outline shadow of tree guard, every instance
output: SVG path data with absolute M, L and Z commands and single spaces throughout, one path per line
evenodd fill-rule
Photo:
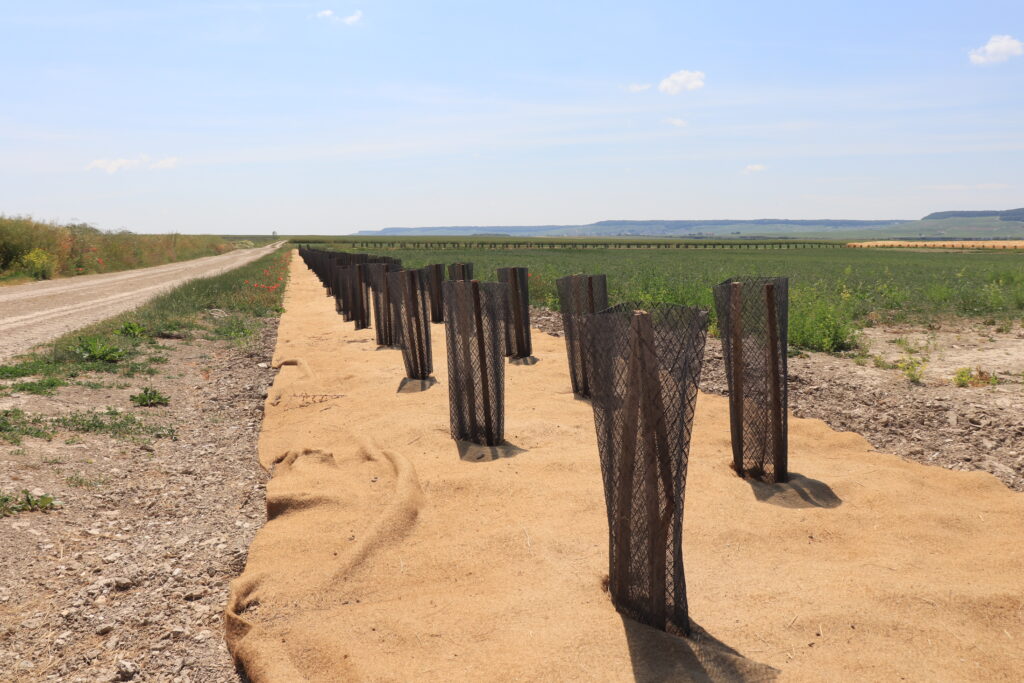
M 680 637 L 646 626 L 626 617 L 622 617 L 635 681 L 642 683 L 652 683 L 670 681 L 758 683 L 776 680 L 780 672 L 773 667 L 749 659 L 711 635 L 691 619 L 691 637 Z
M 743 479 L 750 485 L 755 497 L 759 501 L 787 508 L 837 508 L 844 502 L 835 493 L 828 484 L 818 480 L 809 478 L 794 472 L 790 472 L 788 481 L 783 483 L 769 484 L 750 479 Z
M 407 377 L 402 379 L 396 393 L 417 393 L 425 391 L 439 382 L 435 377 L 429 377 L 426 379 L 416 379 Z
M 469 462 L 488 462 L 506 458 L 512 458 L 519 454 L 527 452 L 527 450 L 506 442 L 496 446 L 488 446 L 460 440 L 456 442 L 460 459 Z

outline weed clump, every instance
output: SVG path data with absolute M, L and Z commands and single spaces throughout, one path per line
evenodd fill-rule
M 45 512 L 56 508 L 60 504 L 49 494 L 37 495 L 30 493 L 27 489 L 23 489 L 20 494 L 7 494 L 0 491 L 0 518 L 11 516 L 21 512 L 32 511 L 40 511 Z
M 153 388 L 147 386 L 142 389 L 139 394 L 130 395 L 131 402 L 136 405 L 142 407 L 167 406 L 170 400 L 169 397 Z

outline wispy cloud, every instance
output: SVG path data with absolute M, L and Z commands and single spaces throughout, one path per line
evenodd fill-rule
M 168 157 L 154 161 L 150 164 L 150 156 L 143 154 L 136 158 L 119 158 L 113 159 L 103 158 L 94 160 L 85 167 L 85 171 L 96 170 L 104 171 L 109 174 L 113 174 L 119 171 L 145 166 L 150 169 L 171 169 L 176 167 L 179 161 L 179 157 Z
M 704 87 L 705 73 L 698 71 L 680 70 L 668 76 L 660 82 L 658 88 L 661 92 L 672 95 L 676 95 L 686 91 L 696 90 Z
M 639 92 L 645 91 L 651 88 L 653 84 L 647 83 L 641 84 L 630 84 L 627 86 L 627 90 L 634 93 Z
M 687 121 L 680 118 L 675 117 L 672 117 L 665 119 L 665 122 L 673 126 L 678 127 L 685 127 L 688 125 Z
M 127 159 L 123 158 L 117 159 L 111 159 L 101 158 L 91 162 L 86 166 L 85 170 L 102 170 L 109 174 L 113 174 L 121 170 L 137 166 L 141 163 L 141 159 Z
M 762 164 L 748 164 L 742 171 L 743 174 L 748 174 L 759 173 L 765 171 L 767 167 Z
M 178 164 L 180 158 L 174 157 L 168 157 L 157 161 L 150 165 L 149 168 L 154 169 L 170 169 L 175 168 Z
M 950 192 L 954 192 L 976 190 L 1002 190 L 1007 189 L 1011 186 L 1001 183 L 982 183 L 973 185 L 965 184 L 953 184 L 925 185 L 920 189 L 935 191 Z
M 971 63 L 978 65 L 994 64 L 1006 61 L 1012 57 L 1024 55 L 1024 43 L 1015 39 L 1009 35 L 993 35 L 986 44 L 979 48 L 970 51 L 969 56 Z
M 359 22 L 363 16 L 363 12 L 359 9 L 350 15 L 343 17 L 339 16 L 334 10 L 329 9 L 325 9 L 315 13 L 314 17 L 327 21 L 343 23 L 350 26 Z

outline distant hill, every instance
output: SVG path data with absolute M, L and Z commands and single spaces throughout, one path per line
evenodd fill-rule
M 775 219 L 733 220 L 608 220 L 582 225 L 400 227 L 361 231 L 354 234 L 362 236 L 421 237 L 434 236 L 583 237 L 656 237 L 682 239 L 826 239 L 849 240 L 892 239 L 1024 239 L 1024 208 L 1006 211 L 952 211 L 933 213 L 918 221 L 898 220 L 853 220 L 831 219 L 809 220 Z
M 359 231 L 356 235 L 399 236 L 447 236 L 500 235 L 527 237 L 597 237 L 640 236 L 674 238 L 726 237 L 745 238 L 797 236 L 807 237 L 839 230 L 865 230 L 884 227 L 891 228 L 904 221 L 894 220 L 865 221 L 849 220 L 800 220 L 778 219 L 734 220 L 608 220 L 582 225 L 496 226 L 444 226 L 415 228 L 397 227 L 371 231 Z
M 1000 211 L 952 211 L 936 212 L 925 216 L 923 220 L 938 220 L 952 218 L 977 218 L 996 217 L 1000 220 L 1005 221 L 1024 221 L 1024 208 Z

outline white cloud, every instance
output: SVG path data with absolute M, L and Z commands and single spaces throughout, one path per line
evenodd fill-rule
M 148 167 L 152 169 L 171 169 L 176 167 L 179 161 L 178 157 L 168 157 L 155 162 Z
M 150 163 L 150 156 L 143 154 L 138 157 L 131 159 L 126 158 L 112 159 L 103 158 L 92 161 L 85 167 L 85 171 L 96 170 L 104 171 L 109 174 L 113 174 L 119 171 L 144 166 L 150 169 L 171 169 L 176 167 L 179 161 L 179 157 L 167 157 Z
M 691 91 L 704 87 L 705 73 L 698 71 L 681 70 L 670 75 L 659 83 L 658 90 L 671 95 L 679 94 L 684 91 Z
M 749 174 L 762 172 L 766 170 L 766 166 L 762 164 L 748 164 L 743 170 L 743 174 Z
M 971 63 L 978 65 L 994 64 L 1006 61 L 1011 57 L 1024 55 L 1024 44 L 1008 35 L 993 35 L 984 46 L 970 51 L 969 56 Z
M 87 165 L 85 170 L 91 170 L 95 169 L 104 171 L 109 174 L 113 174 L 120 170 L 130 168 L 137 166 L 141 163 L 141 159 L 125 159 L 96 159 Z
M 359 22 L 363 17 L 363 13 L 361 10 L 357 10 L 350 15 L 343 17 L 338 16 L 332 9 L 325 9 L 314 13 L 316 18 L 334 22 L 340 22 L 349 25 L 353 25 Z
M 627 86 L 627 90 L 634 93 L 639 92 L 645 91 L 651 88 L 653 84 L 647 83 L 642 84 L 631 84 Z
M 685 120 L 675 117 L 671 117 L 666 119 L 665 118 L 665 122 L 673 126 L 678 127 L 685 127 L 689 124 Z

